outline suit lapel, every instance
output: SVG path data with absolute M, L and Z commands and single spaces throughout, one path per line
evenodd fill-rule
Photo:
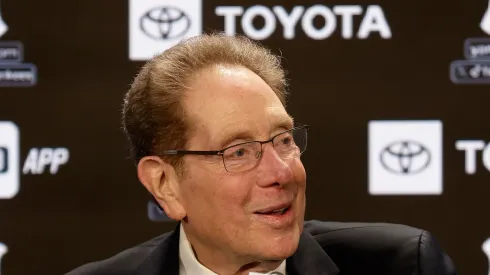
M 297 251 L 290 257 L 286 261 L 287 275 L 339 275 L 339 270 L 332 260 L 314 238 L 304 230 L 300 237 L 299 245 Z M 180 232 L 179 228 L 180 224 L 179 222 L 176 227 L 163 242 L 159 245 L 154 250 L 140 266 L 136 274 L 139 275 L 179 275 L 179 242 Z
M 179 231 L 180 221 L 176 227 L 165 240 L 154 249 L 154 250 L 141 265 L 136 273 L 138 275 L 179 275 L 179 245 L 180 229 Z
M 339 274 L 339 270 L 330 257 L 328 256 L 324 250 L 312 236 L 312 235 L 304 231 L 303 232 L 300 237 L 299 245 L 297 251 L 290 257 L 286 261 L 286 269 L 287 275 L 335 275 Z

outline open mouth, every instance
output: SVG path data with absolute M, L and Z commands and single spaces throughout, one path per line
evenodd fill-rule
M 291 209 L 291 205 L 288 206 L 283 208 L 277 209 L 271 211 L 267 211 L 263 212 L 261 211 L 255 212 L 255 214 L 266 215 L 280 216 L 285 214 L 286 213 Z

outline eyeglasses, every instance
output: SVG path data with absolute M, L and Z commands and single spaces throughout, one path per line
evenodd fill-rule
M 183 155 L 187 154 L 200 155 L 218 155 L 222 156 L 224 166 L 226 170 L 231 173 L 244 172 L 253 169 L 258 164 L 263 152 L 263 144 L 271 142 L 278 155 L 284 160 L 289 160 L 298 157 L 306 150 L 307 144 L 307 132 L 310 126 L 306 125 L 302 125 L 280 133 L 265 141 L 250 141 L 230 146 L 218 151 L 201 151 L 179 150 L 165 150 L 162 155 Z

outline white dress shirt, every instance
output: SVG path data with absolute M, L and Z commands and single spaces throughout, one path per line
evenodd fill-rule
M 179 275 L 218 275 L 204 266 L 197 260 L 195 256 L 192 248 L 188 240 L 182 225 L 181 223 L 180 227 L 179 250 L 179 256 L 180 260 L 179 269 Z M 269 274 L 275 271 L 285 274 L 286 268 L 286 261 L 284 260 L 278 268 L 265 274 Z

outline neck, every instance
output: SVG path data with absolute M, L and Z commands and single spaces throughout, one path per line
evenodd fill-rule
M 248 275 L 251 272 L 265 273 L 278 268 L 283 262 L 283 260 L 263 261 L 259 261 L 246 256 L 242 257 L 236 256 L 232 251 L 228 251 L 211 243 L 201 239 L 189 228 L 183 223 L 185 234 L 194 254 L 195 258 L 204 266 L 215 273 L 220 274 Z
M 283 261 L 270 261 L 266 262 L 255 262 L 244 265 L 235 273 L 232 274 L 248 275 L 250 271 L 251 272 L 265 273 L 276 269 L 280 266 Z

